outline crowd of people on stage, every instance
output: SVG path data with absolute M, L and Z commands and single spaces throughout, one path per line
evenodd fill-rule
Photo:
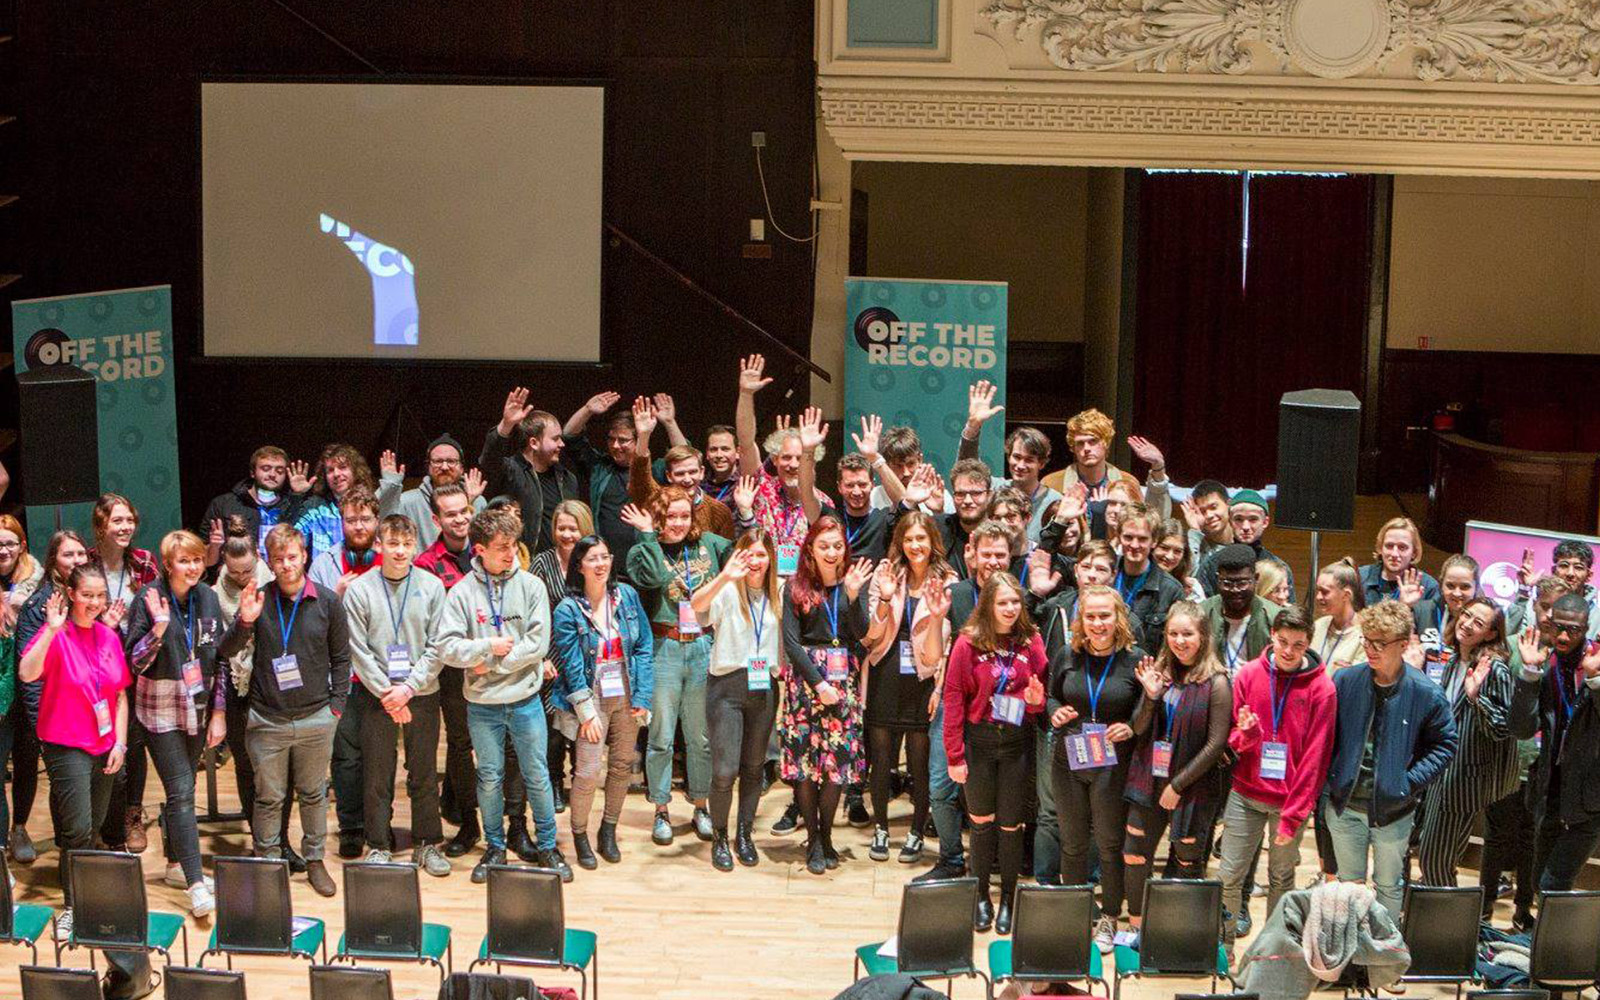
M 330 786 L 341 857 L 393 861 L 395 780 L 403 751 L 414 865 L 441 878 L 468 857 L 474 882 L 511 856 L 573 876 L 556 831 L 566 813 L 575 863 L 586 870 L 693 832 L 717 871 L 759 864 L 758 837 L 805 833 L 807 870 L 819 876 L 840 865 L 835 822 L 869 830 L 872 861 L 933 862 L 923 878 L 977 875 L 976 928 L 1008 933 L 1018 878 L 1099 886 L 1097 943 L 1138 928 L 1144 884 L 1164 848 L 1166 875 L 1201 876 L 1218 859 L 1228 946 L 1244 931 L 1264 840 L 1268 907 L 1293 886 L 1308 826 L 1324 878 L 1369 881 L 1383 905 L 1398 913 L 1406 878 L 1451 885 L 1474 824 L 1486 816 L 1485 913 L 1514 872 L 1516 924 L 1532 924 L 1534 889 L 1568 889 L 1600 840 L 1600 626 L 1589 545 L 1563 541 L 1550 568 L 1524 561 L 1521 594 L 1506 608 L 1480 594 L 1475 562 L 1450 555 L 1438 579 L 1420 570 L 1421 536 L 1405 517 L 1381 527 L 1371 563 L 1323 566 L 1297 600 L 1295 574 L 1264 545 L 1271 514 L 1261 493 L 1205 480 L 1178 490 L 1155 443 L 1128 438 L 1146 478 L 1108 465 L 1113 422 L 1091 409 L 1067 422 L 1070 462 L 1052 473 L 1050 438 L 1027 426 L 1005 436 L 1003 471 L 977 457 L 1001 410 L 988 382 L 973 384 L 959 457 L 947 471 L 926 463 L 915 430 L 864 417 L 837 465 L 837 497 L 817 488 L 828 428 L 814 407 L 759 434 L 755 401 L 769 380 L 758 355 L 739 361 L 734 420 L 689 443 L 669 398 L 597 394 L 564 422 L 515 388 L 475 457 L 448 434 L 430 444 L 420 483 L 387 451 L 376 476 L 359 450 L 331 443 L 312 465 L 265 445 L 250 457 L 247 477 L 211 503 L 196 531 L 170 531 L 154 552 L 132 547 L 140 512 L 115 493 L 94 505 L 92 538 L 61 530 L 33 554 L 16 519 L 0 515 L 0 747 L 13 779 L 0 819 L 11 864 L 36 860 L 29 824 L 42 756 L 58 855 L 98 846 L 144 851 L 147 773 L 160 779 L 167 878 L 202 916 L 215 907 L 196 827 L 196 770 L 205 747 L 227 744 L 256 854 L 285 859 L 323 896 L 337 891 L 323 859 Z M 640 774 L 655 813 L 649 831 L 618 829 L 627 795 Z M 787 807 L 771 831 L 754 828 L 761 795 L 783 795 Z M 673 821 L 675 762 L 680 743 L 689 827 Z M 891 838 L 889 804 L 909 792 L 912 812 L 902 838 Z M 299 804 L 300 842 L 288 838 L 291 800 Z

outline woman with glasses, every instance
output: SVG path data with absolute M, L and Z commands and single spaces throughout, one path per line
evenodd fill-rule
M 1487 598 L 1469 600 L 1454 619 L 1449 658 L 1441 683 L 1450 702 L 1460 743 L 1442 778 L 1427 791 L 1419 853 L 1424 885 L 1456 885 L 1456 867 L 1479 813 L 1516 788 L 1519 782 L 1517 742 L 1510 732 L 1510 704 L 1515 684 L 1507 664 L 1509 653 L 1500 609 Z

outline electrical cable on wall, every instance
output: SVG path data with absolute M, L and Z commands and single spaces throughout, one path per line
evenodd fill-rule
M 819 230 L 816 209 L 811 210 L 813 226 L 813 233 L 808 237 L 803 238 L 794 236 L 785 231 L 775 219 L 765 181 L 761 146 L 755 146 L 754 149 L 759 179 L 764 201 L 767 218 L 776 232 L 793 242 L 806 243 L 816 241 Z

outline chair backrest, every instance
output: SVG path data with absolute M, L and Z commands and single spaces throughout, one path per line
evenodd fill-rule
M 489 958 L 504 957 L 559 966 L 563 957 L 565 934 L 563 888 L 560 874 L 554 870 L 519 866 L 495 865 L 487 870 L 487 942 Z
M 215 859 L 216 911 L 215 925 L 217 946 L 222 951 L 258 952 L 284 954 L 290 950 L 293 937 L 289 863 L 282 859 L 219 856 Z
M 310 970 L 311 1000 L 394 1000 L 391 976 L 389 969 L 341 965 L 313 965 Z
M 1600 901 L 1600 890 L 1541 892 L 1538 902 L 1538 918 L 1530 952 L 1530 980 L 1535 984 L 1586 986 L 1600 980 Z
M 344 891 L 344 936 L 346 952 L 352 955 L 405 956 L 421 957 L 422 941 L 422 909 L 418 869 L 411 864 L 353 862 L 343 865 Z
M 1216 970 L 1220 932 L 1222 884 L 1215 880 L 1153 879 L 1146 881 L 1139 958 L 1141 974 L 1209 975 Z
M 23 966 L 19 968 L 22 1000 L 101 1000 L 102 993 L 98 975 L 94 970 L 33 966 Z
M 932 976 L 967 973 L 973 971 L 973 916 L 977 895 L 977 880 L 971 877 L 906 884 L 903 889 L 898 928 L 898 968 L 901 973 Z
M 1176 993 L 1173 1000 L 1260 1000 L 1260 994 L 1256 992 L 1210 993 Z
M 1475 886 L 1427 886 L 1412 884 L 1406 892 L 1402 933 L 1411 954 L 1411 963 L 1405 975 L 1409 979 L 1428 978 L 1467 981 L 1475 977 L 1477 944 L 1483 901 L 1482 889 Z
M 81 850 L 71 852 L 69 863 L 73 914 L 72 941 L 78 945 L 116 950 L 144 950 L 147 938 L 148 907 L 141 860 L 138 856 L 122 852 Z
M 1496 989 L 1469 991 L 1465 994 L 1466 1000 L 1550 1000 L 1550 992 L 1544 989 L 1534 988 L 1512 988 L 1510 989 Z
M 1061 886 L 1025 885 L 1016 889 L 1012 953 L 1012 977 L 1021 980 L 1072 980 L 1089 976 L 1094 919 L 1093 908 L 1093 888 L 1089 886 Z
M 534 981 L 528 977 L 472 972 L 452 972 L 442 984 L 437 995 L 437 1000 L 539 1000 L 541 994 Z
M 212 970 L 197 968 L 170 966 L 163 970 L 166 1000 L 246 1000 L 244 972 L 230 970 Z

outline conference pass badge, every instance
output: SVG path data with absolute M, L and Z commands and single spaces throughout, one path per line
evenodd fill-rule
M 1287 780 L 1288 744 L 1281 742 L 1262 742 L 1259 775 L 1262 780 L 1281 781 Z
M 1443 650 L 1431 650 L 1426 653 L 1425 666 L 1425 671 L 1428 678 L 1437 684 L 1442 685 L 1448 663 L 1446 655 Z
M 1023 699 L 1017 696 L 998 693 L 992 696 L 992 721 L 1018 726 L 1022 725 L 1025 714 L 1025 704 Z
M 831 684 L 847 681 L 849 670 L 849 654 L 847 649 L 839 646 L 832 646 L 824 649 L 824 676 L 826 681 Z
M 303 686 L 303 680 L 298 665 L 297 656 L 293 654 L 286 654 L 271 661 L 279 690 L 284 691 L 297 689 Z
M 409 677 L 411 669 L 411 656 L 408 644 L 393 644 L 386 647 L 386 660 L 388 680 L 392 683 L 399 683 L 404 681 Z
M 95 701 L 93 705 L 97 728 L 97 735 L 102 737 L 112 732 L 113 724 L 109 703 L 106 699 L 100 698 Z
M 800 546 L 796 543 L 784 543 L 777 545 L 777 571 L 780 576 L 785 577 L 793 576 L 798 570 L 800 553 Z
M 899 662 L 899 674 L 904 675 L 916 675 L 916 664 L 913 649 L 913 644 L 911 640 L 898 640 Z
M 681 636 L 697 636 L 702 632 L 697 617 L 689 600 L 678 600 L 677 605 L 677 630 Z
M 747 662 L 747 691 L 767 691 L 771 689 L 771 675 L 766 657 L 752 655 Z
M 1158 740 L 1152 743 L 1151 762 L 1151 770 L 1152 776 L 1160 778 L 1169 778 L 1173 751 L 1173 745 L 1170 741 Z
M 198 694 L 203 690 L 203 676 L 199 660 L 195 658 L 191 658 L 182 664 L 181 671 L 187 694 L 191 696 Z
M 613 636 L 600 642 L 597 654 L 597 682 L 602 698 L 622 697 L 626 693 L 623 669 L 622 641 L 620 636 Z
M 1079 732 L 1066 734 L 1065 743 L 1069 766 L 1073 770 L 1091 770 L 1114 765 L 1118 762 L 1115 749 L 1106 736 L 1107 725 L 1095 723 L 1085 723 Z

